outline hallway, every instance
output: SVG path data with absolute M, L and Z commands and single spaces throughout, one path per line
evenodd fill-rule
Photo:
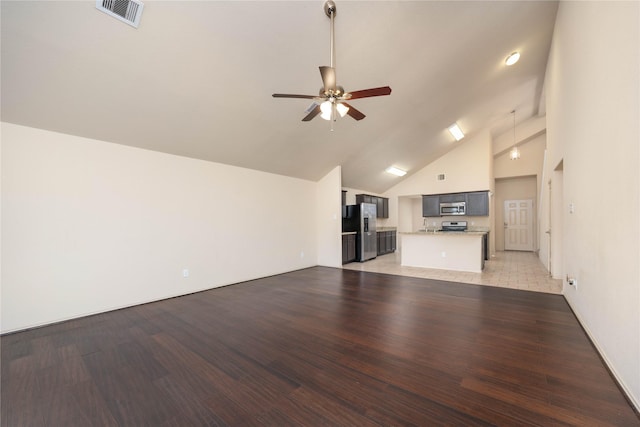
M 397 250 L 395 253 L 379 256 L 372 260 L 362 263 L 356 262 L 343 265 L 344 269 L 373 272 L 467 283 L 533 291 L 556 294 L 562 294 L 562 279 L 552 279 L 534 252 L 509 251 L 497 252 L 495 257 L 485 263 L 485 270 L 481 273 L 476 273 L 400 266 L 400 254 Z

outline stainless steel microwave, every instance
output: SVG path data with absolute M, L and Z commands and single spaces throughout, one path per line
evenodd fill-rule
M 454 202 L 452 203 L 440 203 L 440 216 L 457 215 L 466 215 L 466 202 Z

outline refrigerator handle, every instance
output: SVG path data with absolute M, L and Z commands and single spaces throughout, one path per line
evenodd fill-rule
M 369 219 L 370 218 L 366 217 L 364 219 L 364 232 L 368 232 L 369 230 Z

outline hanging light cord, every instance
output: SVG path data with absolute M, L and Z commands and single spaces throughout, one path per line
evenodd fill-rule
M 515 125 L 515 108 L 512 112 L 513 116 L 513 136 L 514 148 L 516 145 Z
M 516 160 L 521 157 L 518 149 L 517 146 L 516 133 L 515 112 L 515 108 L 512 112 L 513 116 L 513 147 L 511 150 L 510 155 L 510 159 L 512 160 Z

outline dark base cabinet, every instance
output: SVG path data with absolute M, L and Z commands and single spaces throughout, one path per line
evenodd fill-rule
M 378 231 L 377 234 L 377 255 L 382 255 L 390 253 L 395 252 L 397 247 L 396 238 L 396 231 Z
M 395 252 L 397 248 L 397 233 L 394 229 L 393 231 L 380 231 L 376 233 L 377 241 L 377 255 L 382 255 Z M 356 234 L 348 234 L 346 235 L 342 235 L 342 264 L 345 264 L 357 261 L 357 254 L 356 250 L 357 236 Z
M 485 262 L 489 260 L 490 257 L 489 252 L 489 233 L 485 233 L 483 236 L 482 247 L 482 254 L 481 269 L 484 270 L 485 266 Z
M 342 235 L 342 264 L 345 264 L 356 261 L 356 234 L 351 234 L 347 235 Z
M 485 233 L 483 237 L 483 246 L 484 260 L 488 261 L 490 259 L 489 242 L 489 233 Z

